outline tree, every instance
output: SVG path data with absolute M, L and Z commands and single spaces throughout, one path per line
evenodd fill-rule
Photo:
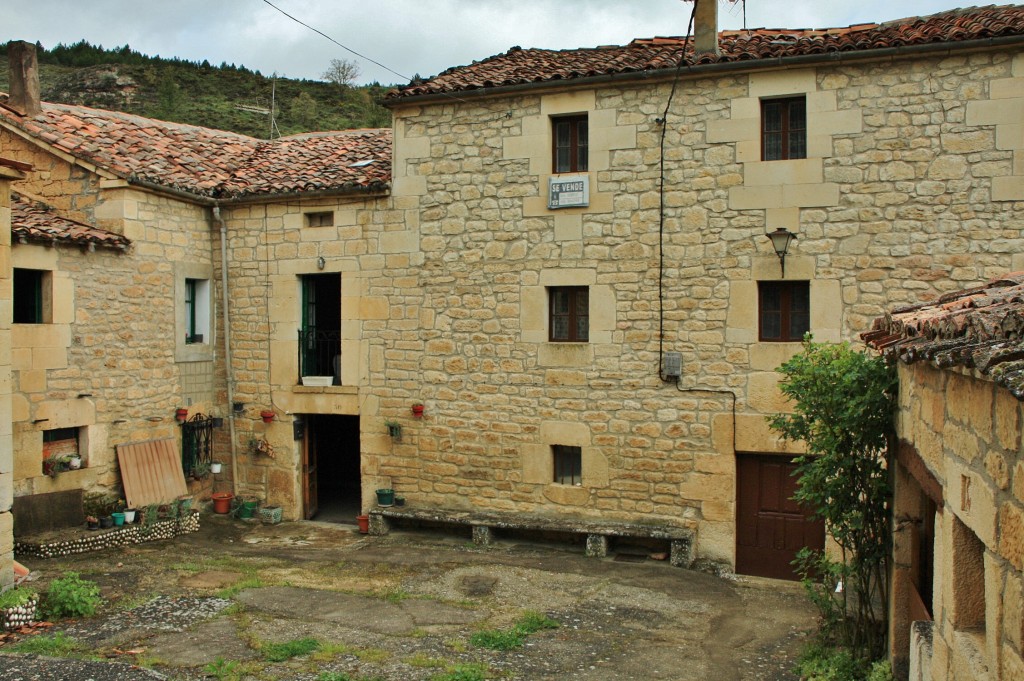
M 797 459 L 799 481 L 794 498 L 825 521 L 826 529 L 841 549 L 840 561 L 833 560 L 824 552 L 804 549 L 796 560 L 806 588 L 822 615 L 823 642 L 844 647 L 862 661 L 882 657 L 886 638 L 887 572 L 891 541 L 890 514 L 891 491 L 886 458 L 892 433 L 896 378 L 893 366 L 885 359 L 854 351 L 846 344 L 815 344 L 808 335 L 802 352 L 777 369 L 784 377 L 779 388 L 794 404 L 794 413 L 778 415 L 770 419 L 770 426 L 788 439 L 805 441 L 808 453 Z
M 306 92 L 302 92 L 290 101 L 288 120 L 292 127 L 300 128 L 303 132 L 312 130 L 316 127 L 317 111 L 317 102 Z
M 329 67 L 321 76 L 324 80 L 334 83 L 343 87 L 351 87 L 360 74 L 360 69 L 356 62 L 343 59 L 332 59 Z

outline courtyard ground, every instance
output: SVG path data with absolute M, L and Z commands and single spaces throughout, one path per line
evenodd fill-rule
M 815 614 L 798 584 L 672 568 L 666 561 L 624 562 L 586 557 L 579 547 L 506 538 L 490 548 L 477 548 L 464 536 L 423 531 L 396 531 L 385 537 L 360 536 L 353 526 L 307 522 L 264 525 L 204 514 L 200 532 L 170 540 L 56 559 L 24 561 L 39 574 L 36 589 L 71 569 L 100 584 L 105 601 L 101 612 L 93 618 L 59 622 L 37 634 L 7 641 L 0 649 L 0 680 L 67 679 L 300 679 L 310 681 L 471 681 L 475 679 L 626 679 L 783 681 L 797 679 L 791 668 L 813 629 Z M 57 633 L 74 642 L 74 650 L 59 657 L 10 652 L 17 645 Z M 531 612 L 550 618 L 549 626 L 516 637 Z M 478 645 L 480 631 L 489 631 L 499 650 Z

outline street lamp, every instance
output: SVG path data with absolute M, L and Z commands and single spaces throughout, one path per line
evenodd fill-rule
M 782 271 L 782 277 L 785 278 L 785 256 L 787 255 L 790 243 L 797 239 L 796 235 L 790 232 L 786 229 L 781 227 L 765 235 L 771 240 L 775 252 L 779 258 Z

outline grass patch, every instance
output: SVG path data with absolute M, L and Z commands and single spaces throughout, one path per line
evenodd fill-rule
M 205 674 L 221 681 L 234 681 L 240 678 L 242 673 L 240 664 L 236 661 L 228 660 L 218 656 L 213 662 L 207 664 L 204 668 Z
M 341 643 L 328 642 L 323 644 L 315 651 L 311 654 L 311 660 L 318 662 L 327 662 L 339 655 L 354 653 L 354 649 L 349 645 Z
M 421 653 L 410 657 L 405 660 L 405 663 L 411 666 L 421 668 L 443 668 L 448 664 L 445 660 L 428 656 Z
M 528 635 L 542 630 L 559 628 L 558 622 L 540 613 L 527 611 L 510 630 L 484 630 L 474 633 L 469 640 L 471 644 L 478 647 L 502 651 L 516 649 L 523 646 Z
M 271 662 L 283 662 L 293 658 L 303 656 L 312 653 L 320 648 L 320 642 L 315 638 L 308 638 L 296 639 L 282 643 L 270 643 L 264 644 L 260 650 L 263 658 Z
M 353 654 L 359 659 L 364 662 L 371 663 L 381 663 L 389 659 L 391 655 L 388 651 L 377 648 L 366 648 L 353 651 Z
M 458 664 L 449 668 L 443 673 L 434 675 L 430 677 L 430 681 L 484 681 L 487 677 L 488 668 L 486 665 L 477 663 L 470 663 L 466 664 Z
M 28 653 L 54 657 L 83 657 L 87 649 L 85 645 L 69 637 L 61 631 L 51 635 L 40 635 L 26 639 L 6 648 L 6 652 Z
M 260 588 L 266 585 L 259 576 L 249 576 L 240 580 L 234 584 L 217 592 L 216 596 L 223 599 L 232 599 L 239 593 L 244 590 L 254 588 Z

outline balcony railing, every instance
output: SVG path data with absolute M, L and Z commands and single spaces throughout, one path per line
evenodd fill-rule
M 340 385 L 341 337 L 341 331 L 327 331 L 311 329 L 300 329 L 298 333 L 298 354 L 299 380 L 300 384 L 303 376 L 333 376 L 333 384 Z

